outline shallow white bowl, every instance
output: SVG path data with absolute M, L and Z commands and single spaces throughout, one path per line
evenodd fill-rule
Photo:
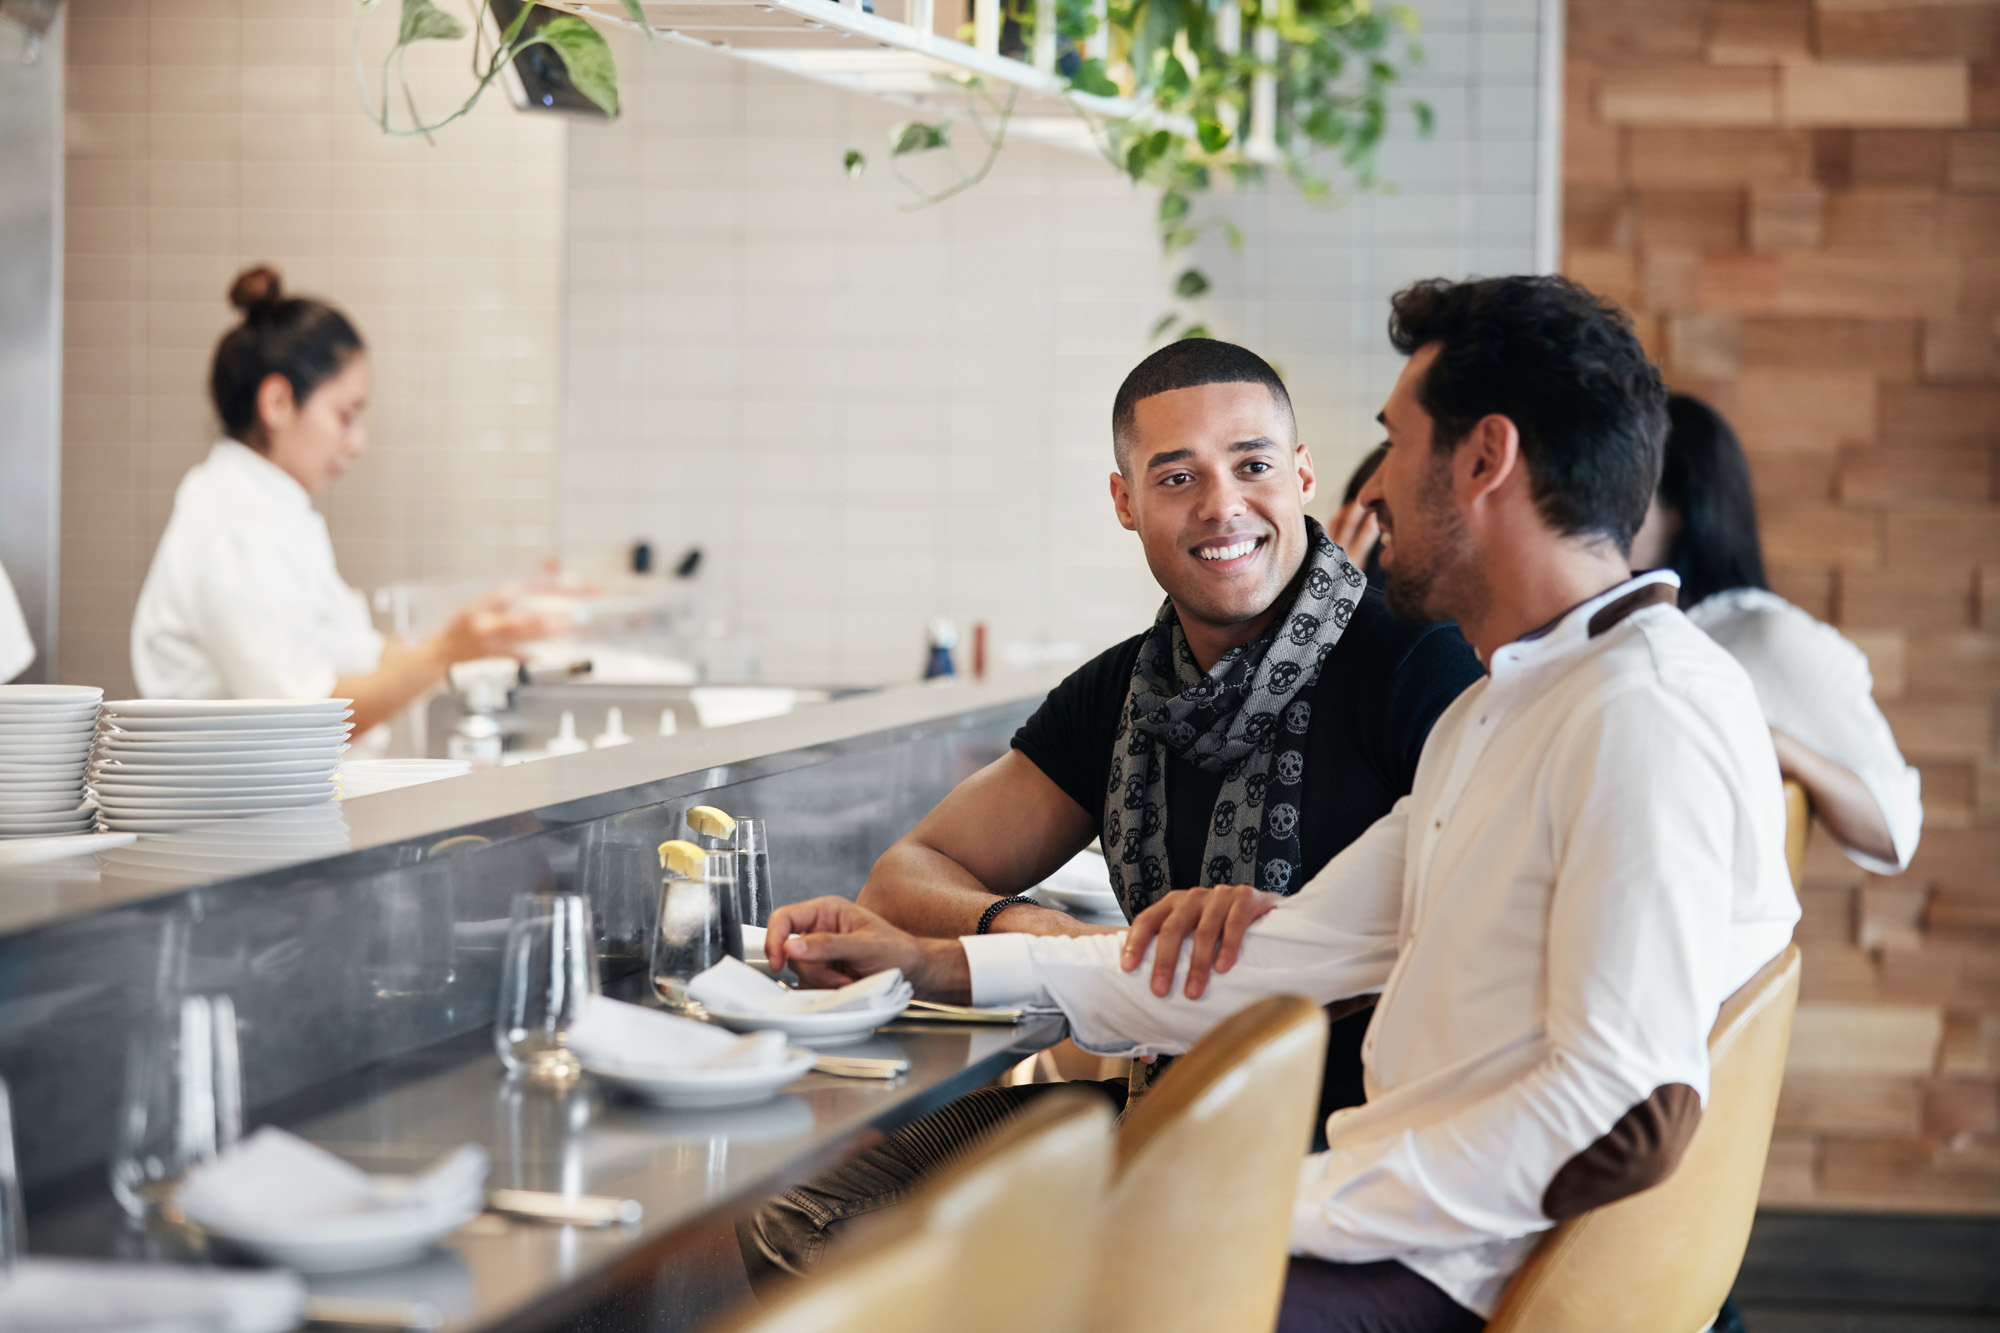
M 585 1069 L 604 1082 L 637 1099 L 653 1105 L 676 1108 L 712 1108 L 751 1105 L 774 1097 L 784 1086 L 811 1069 L 816 1057 L 812 1051 L 791 1047 L 784 1062 L 776 1065 L 746 1068 L 659 1070 L 643 1070 L 584 1062 Z
M 191 1213 L 188 1219 L 234 1247 L 266 1262 L 306 1273 L 347 1272 L 401 1264 L 418 1256 L 484 1211 L 484 1188 L 440 1204 L 387 1211 L 313 1219 L 251 1233 L 233 1231 L 210 1225 Z

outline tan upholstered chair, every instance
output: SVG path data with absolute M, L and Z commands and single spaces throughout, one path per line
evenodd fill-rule
M 1276 1321 L 1288 1260 L 1288 1236 L 1298 1173 L 1318 1104 L 1327 1025 L 1323 1009 L 1302 998 L 1284 995 L 1259 1001 L 1222 1023 L 1170 1068 L 1126 1117 L 1118 1132 L 1116 1169 L 1105 1209 L 1103 1240 L 1087 1327 L 1094 1333 L 1212 1333 L 1221 1330 L 1269 1330 Z
M 945 1309 L 950 1293 L 952 1243 L 949 1238 L 906 1228 L 857 1249 L 769 1305 L 749 1309 L 723 1325 L 731 1333 L 933 1333 L 952 1326 Z
M 1700 1124 L 1674 1174 L 1653 1188 L 1572 1219 L 1549 1232 L 1510 1283 L 1486 1329 L 1489 1333 L 1697 1333 L 1709 1326 L 1734 1282 L 1749 1236 L 1765 1162 L 1799 986 L 1799 951 L 1792 945 L 1725 1002 L 1710 1036 L 1710 1093 Z
M 1095 1268 L 1104 1195 L 1112 1160 L 1112 1110 L 1101 1094 L 1060 1090 L 1044 1094 L 926 1187 L 912 1204 L 916 1225 L 953 1243 L 945 1323 L 939 1327 L 961 1333 L 1079 1333 L 1084 1329 L 1085 1297 Z
M 1786 856 L 1795 891 L 1802 888 L 1808 837 L 1812 812 L 1810 799 L 1803 785 L 1795 780 L 1784 781 L 1787 823 L 1786 840 Z

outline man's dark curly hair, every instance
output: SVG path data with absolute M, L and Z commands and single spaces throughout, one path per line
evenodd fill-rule
M 1434 421 L 1433 448 L 1452 449 L 1487 415 L 1505 416 L 1517 427 L 1537 509 L 1546 524 L 1562 535 L 1604 534 L 1627 554 L 1660 478 L 1667 421 L 1665 388 L 1622 309 L 1573 282 L 1557 276 L 1514 276 L 1457 282 L 1435 279 L 1414 283 L 1391 298 L 1390 341 L 1407 356 L 1434 342 L 1441 348 L 1420 389 L 1419 400 Z

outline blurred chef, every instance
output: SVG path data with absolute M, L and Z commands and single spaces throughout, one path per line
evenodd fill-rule
M 0 566 L 0 683 L 11 681 L 32 663 L 37 653 L 16 596 L 4 569 Z
M 499 593 L 465 608 L 437 636 L 408 645 L 375 631 L 364 596 L 341 580 L 324 520 L 311 502 L 365 450 L 370 367 L 363 341 L 346 316 L 324 301 L 285 294 L 277 271 L 260 265 L 241 272 L 228 292 L 243 321 L 223 337 L 215 353 L 209 389 L 225 435 L 184 478 L 138 602 L 132 633 L 133 668 L 141 695 L 162 699 L 351 697 L 357 738 L 416 700 L 459 661 L 509 653 L 523 640 L 549 632 L 543 616 L 511 614 Z

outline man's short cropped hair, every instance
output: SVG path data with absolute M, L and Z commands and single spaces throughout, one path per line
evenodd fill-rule
M 1292 440 L 1296 442 L 1296 424 L 1288 392 L 1275 370 L 1261 357 L 1241 346 L 1210 338 L 1186 338 L 1170 343 L 1151 354 L 1128 374 L 1115 396 L 1112 425 L 1115 455 L 1121 471 L 1127 471 L 1137 403 L 1143 399 L 1174 390 L 1214 384 L 1252 383 L 1264 386 L 1279 407 Z
M 1487 415 L 1505 416 L 1517 427 L 1538 513 L 1553 530 L 1564 535 L 1603 534 L 1627 554 L 1659 482 L 1667 423 L 1665 388 L 1623 310 L 1564 277 L 1518 276 L 1455 282 L 1441 279 L 1417 282 L 1393 296 L 1390 341 L 1407 356 L 1434 342 L 1441 347 L 1420 388 L 1419 400 L 1434 422 L 1433 447 L 1453 449 Z

